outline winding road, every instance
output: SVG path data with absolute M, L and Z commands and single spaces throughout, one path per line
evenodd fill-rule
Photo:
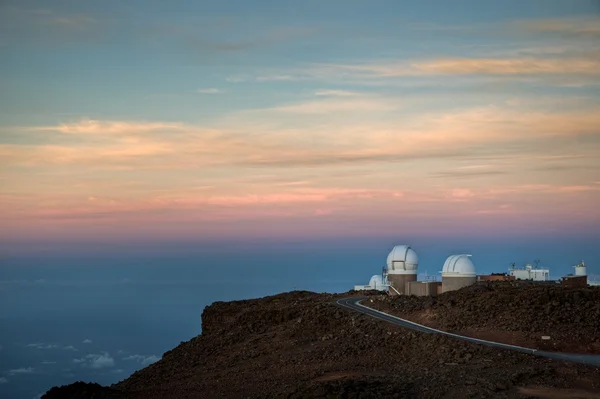
M 344 308 L 367 315 L 374 318 L 388 322 L 395 325 L 426 333 L 430 333 L 446 335 L 458 339 L 488 346 L 511 350 L 557 360 L 561 360 L 589 365 L 597 367 L 600 367 L 600 355 L 572 354 L 544 351 L 479 339 L 468 337 L 431 328 L 370 308 L 359 303 L 368 297 L 352 297 L 338 300 L 336 304 Z

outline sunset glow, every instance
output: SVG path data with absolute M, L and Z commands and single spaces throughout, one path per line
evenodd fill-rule
M 598 235 L 600 208 L 600 19 L 583 8 L 568 15 L 548 5 L 547 14 L 523 18 L 520 14 L 491 17 L 486 11 L 472 19 L 439 13 L 430 21 L 414 9 L 398 7 L 397 17 L 388 16 L 381 25 L 368 18 L 356 28 L 363 6 L 354 5 L 353 16 L 324 21 L 317 12 L 296 16 L 274 7 L 267 13 L 238 11 L 234 8 L 210 9 L 184 16 L 164 10 L 148 11 L 144 22 L 130 19 L 131 8 L 117 5 L 111 14 L 81 5 L 81 9 L 32 7 L 10 2 L 0 7 L 0 50 L 3 54 L 0 141 L 0 237 L 5 243 L 69 239 L 134 239 L 208 237 L 305 237 L 389 234 L 443 235 L 456 233 L 486 235 L 534 232 L 564 234 L 581 230 Z M 321 13 L 334 13 L 336 9 L 323 6 Z M 413 9 L 414 17 L 399 18 Z

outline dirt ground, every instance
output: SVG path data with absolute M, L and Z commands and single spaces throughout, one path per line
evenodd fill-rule
M 600 354 L 600 287 L 592 287 L 576 289 L 565 289 L 560 286 L 538 286 L 516 282 L 499 282 L 482 283 L 456 291 L 445 293 L 436 298 L 408 296 L 394 297 L 380 295 L 373 298 L 374 302 L 369 304 L 375 308 L 427 326 L 476 338 L 484 339 L 543 350 L 573 353 L 587 353 Z
M 447 337 L 420 333 L 396 326 L 335 306 L 334 300 L 354 294 L 337 295 L 302 292 L 286 293 L 254 300 L 214 303 L 202 312 L 203 333 L 164 354 L 162 359 L 111 387 L 79 383 L 50 390 L 43 399 L 134 398 L 381 398 L 561 398 L 565 397 L 598 398 L 600 390 L 600 369 L 551 360 L 455 340 Z

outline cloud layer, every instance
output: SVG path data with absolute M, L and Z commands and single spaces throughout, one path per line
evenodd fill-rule
M 600 99 L 595 89 L 600 83 L 600 48 L 597 43 L 597 18 L 568 17 L 551 19 L 509 20 L 486 24 L 453 24 L 407 23 L 394 30 L 364 32 L 328 31 L 326 41 L 318 27 L 270 27 L 249 19 L 247 34 L 230 32 L 218 23 L 202 32 L 193 29 L 203 24 L 165 24 L 142 28 L 134 38 L 155 50 L 170 48 L 175 52 L 207 51 L 201 62 L 206 74 L 193 73 L 186 82 L 175 79 L 196 67 L 171 69 L 174 80 L 167 89 L 161 80 L 134 102 L 129 89 L 117 95 L 114 86 L 83 108 L 72 103 L 60 109 L 88 111 L 63 114 L 54 111 L 0 126 L 0 184 L 0 221 L 11 230 L 0 239 L 66 235 L 78 237 L 158 234 L 147 226 L 170 226 L 172 237 L 239 234 L 342 234 L 395 230 L 392 215 L 404 215 L 420 226 L 427 226 L 430 220 L 446 218 L 487 231 L 524 219 L 539 227 L 567 222 L 582 227 L 599 220 L 597 178 L 600 167 Z M 45 30 L 91 32 L 108 21 L 82 12 L 60 15 L 54 11 L 38 13 L 12 11 L 15 18 L 44 22 Z M 218 63 L 276 48 L 293 53 L 304 46 L 311 49 L 286 62 L 276 57 L 248 63 Z M 351 43 L 352 53 L 334 52 Z M 420 47 L 405 38 L 421 37 Z
M 83 367 L 87 367 L 92 369 L 96 369 L 111 368 L 115 366 L 115 362 L 114 358 L 110 355 L 105 352 L 101 354 L 89 354 L 84 357 L 80 358 L 73 359 L 73 363 L 81 365 Z

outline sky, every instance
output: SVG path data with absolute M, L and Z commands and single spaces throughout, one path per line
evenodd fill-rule
M 404 235 L 427 236 L 598 235 L 600 216 L 600 4 L 596 1 L 513 1 L 503 2 L 457 1 L 359 1 L 249 2 L 63 1 L 3 1 L 0 10 L 1 91 L 0 108 L 0 221 L 4 227 L 0 236 L 5 248 L 48 244 L 133 241 L 145 243 L 187 239 L 327 238 Z
M 513 262 L 523 265 L 539 258 L 555 278 L 573 271 L 571 266 L 585 259 L 590 274 L 600 274 L 600 61 L 600 2 L 596 0 L 416 1 L 307 0 L 303 1 L 56 1 L 0 1 L 0 324 L 0 396 L 31 399 L 51 386 L 79 379 L 111 384 L 159 358 L 163 352 L 201 332 L 200 311 L 214 301 L 262 296 L 292 289 L 342 292 L 378 273 L 394 244 L 411 244 L 420 256 L 419 275 L 437 274 L 448 254 L 470 253 L 479 273 L 502 272 Z

